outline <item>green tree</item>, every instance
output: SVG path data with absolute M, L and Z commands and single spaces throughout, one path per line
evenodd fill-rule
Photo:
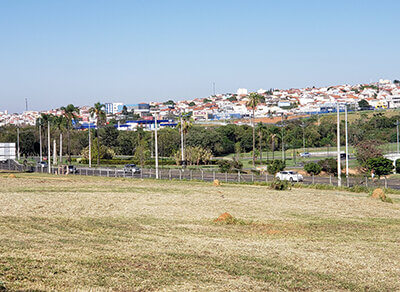
M 317 175 L 321 173 L 322 169 L 322 168 L 319 164 L 312 162 L 310 162 L 304 165 L 304 170 L 309 174 Z
M 268 163 L 267 169 L 268 173 L 274 175 L 279 172 L 284 170 L 286 166 L 286 164 L 284 160 L 273 160 L 269 165 Z
M 144 165 L 146 160 L 150 158 L 150 153 L 148 144 L 146 140 L 141 138 L 135 150 L 134 157 L 135 160 L 138 161 L 142 168 L 143 168 Z
M 100 103 L 101 102 L 98 102 L 94 104 L 94 105 L 89 111 L 92 117 L 95 116 L 97 121 L 96 123 L 97 125 L 97 132 L 96 130 L 97 136 L 97 153 L 100 153 L 100 137 L 99 133 L 100 129 L 105 122 L 106 120 L 105 105 Z M 97 158 L 97 164 L 99 167 L 100 163 L 100 155 L 98 155 Z
M 65 118 L 66 127 L 67 131 L 67 148 L 68 158 L 68 162 L 71 163 L 71 137 L 70 132 L 72 127 L 72 123 L 73 121 L 77 121 L 79 112 L 79 108 L 74 106 L 73 104 L 70 104 L 65 107 L 61 107 L 62 112 L 63 110 L 63 115 Z
M 394 168 L 393 161 L 384 157 L 374 157 L 376 158 L 372 158 L 368 159 L 367 163 L 367 167 L 369 171 L 374 171 L 375 175 L 379 177 L 383 175 L 386 175 L 391 174 Z
M 322 171 L 337 176 L 338 172 L 337 164 L 337 160 L 332 158 L 326 158 L 328 159 L 319 160 L 318 163 L 321 167 Z
M 357 144 L 355 148 L 356 150 L 356 157 L 359 163 L 362 167 L 367 168 L 368 160 L 372 158 L 383 157 L 382 150 L 378 147 L 382 144 L 379 141 L 375 140 L 369 140 L 367 141 L 363 141 Z
M 255 143 L 255 127 L 254 123 L 255 115 L 255 110 L 259 103 L 261 102 L 262 98 L 259 94 L 255 93 L 250 93 L 249 98 L 248 96 L 249 100 L 246 105 L 252 109 L 252 119 L 253 137 L 253 153 L 252 157 L 253 167 L 255 166 Z
M 368 109 L 370 106 L 367 100 L 363 99 L 358 102 L 358 106 L 362 109 Z

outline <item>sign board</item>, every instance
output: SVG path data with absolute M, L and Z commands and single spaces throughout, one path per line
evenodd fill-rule
M 8 159 L 16 159 L 16 143 L 0 143 L 0 161 L 4 161 Z

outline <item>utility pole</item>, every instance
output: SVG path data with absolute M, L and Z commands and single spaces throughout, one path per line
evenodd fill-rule
M 42 137 L 41 133 L 42 135 L 41 130 L 41 120 L 39 117 L 39 141 L 40 147 L 39 151 L 40 159 L 39 158 L 40 162 L 39 160 L 40 163 L 43 159 L 42 152 Z
M 89 134 L 88 132 L 89 136 L 88 135 L 89 139 L 88 137 L 89 140 L 89 168 L 91 168 L 91 124 L 89 120 Z
M 27 112 L 28 110 L 28 100 L 29 99 L 25 98 L 25 106 Z
M 48 172 L 51 173 L 51 155 L 50 151 L 51 152 L 50 131 L 50 121 L 48 121 Z
M 183 123 L 182 114 L 180 118 L 181 128 L 181 154 L 182 166 L 185 166 L 182 164 L 186 163 L 183 161 L 185 160 L 184 149 L 184 145 L 183 128 Z
M 303 132 L 303 153 L 305 153 L 306 152 L 305 147 L 305 124 L 303 120 L 302 124 Z
M 62 141 L 63 143 L 62 137 L 63 139 L 62 133 L 60 133 L 60 150 L 59 148 L 60 155 L 59 160 L 60 164 L 62 164 L 62 160 L 63 156 L 62 151 Z
M 398 154 L 400 153 L 399 148 L 399 120 L 396 121 L 397 133 L 397 154 Z
M 17 159 L 20 160 L 20 146 L 19 131 L 19 127 L 17 127 Z
M 56 141 L 57 140 L 53 139 L 53 165 L 57 165 L 57 161 L 56 146 Z
M 285 155 L 284 140 L 284 128 L 283 115 L 282 113 L 281 119 L 282 117 L 281 121 L 281 125 L 282 129 L 281 127 L 282 144 L 282 160 L 285 161 Z
M 338 181 L 338 187 L 342 186 L 341 185 L 341 170 L 340 151 L 340 112 L 339 103 L 337 103 L 337 163 Z
M 156 179 L 160 178 L 159 177 L 158 164 L 158 135 L 157 130 L 158 124 L 157 126 L 158 113 L 156 113 L 155 116 L 155 161 L 156 175 Z
M 345 156 L 346 170 L 346 181 L 348 181 L 349 171 L 349 165 L 348 158 L 349 154 L 348 149 L 348 118 L 347 107 L 347 103 L 345 106 L 345 152 L 346 158 Z

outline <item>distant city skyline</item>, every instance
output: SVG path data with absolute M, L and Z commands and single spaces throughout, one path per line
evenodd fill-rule
M 256 89 L 317 87 L 333 85 L 367 83 L 381 79 L 400 79 L 400 61 L 396 57 L 400 44 L 396 29 L 400 23 L 397 16 L 400 6 L 399 1 L 279 1 L 180 1 L 52 1 L 48 0 L 28 1 L 13 1 L 5 0 L 0 3 L 0 34 L 2 41 L 0 48 L 0 111 L 21 112 L 25 109 L 25 98 L 28 98 L 29 109 L 40 110 L 56 108 L 69 103 L 80 105 L 90 105 L 98 101 L 120 101 L 126 103 L 190 99 L 205 97 L 213 93 L 213 81 L 218 93 L 234 92 L 239 88 Z

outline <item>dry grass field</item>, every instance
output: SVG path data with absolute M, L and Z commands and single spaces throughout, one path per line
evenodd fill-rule
M 282 192 L 273 191 L 265 187 L 233 184 L 216 187 L 209 183 L 84 177 L 67 177 L 32 174 L 16 174 L 16 179 L 0 173 L 0 286 L 10 291 L 19 290 L 162 290 L 166 291 L 187 290 L 227 291 L 232 290 L 280 291 L 289 290 L 314 290 L 400 291 L 400 203 L 390 204 L 368 198 L 366 194 L 300 189 Z M 220 224 L 212 221 L 224 212 L 228 212 L 238 219 L 236 224 Z

